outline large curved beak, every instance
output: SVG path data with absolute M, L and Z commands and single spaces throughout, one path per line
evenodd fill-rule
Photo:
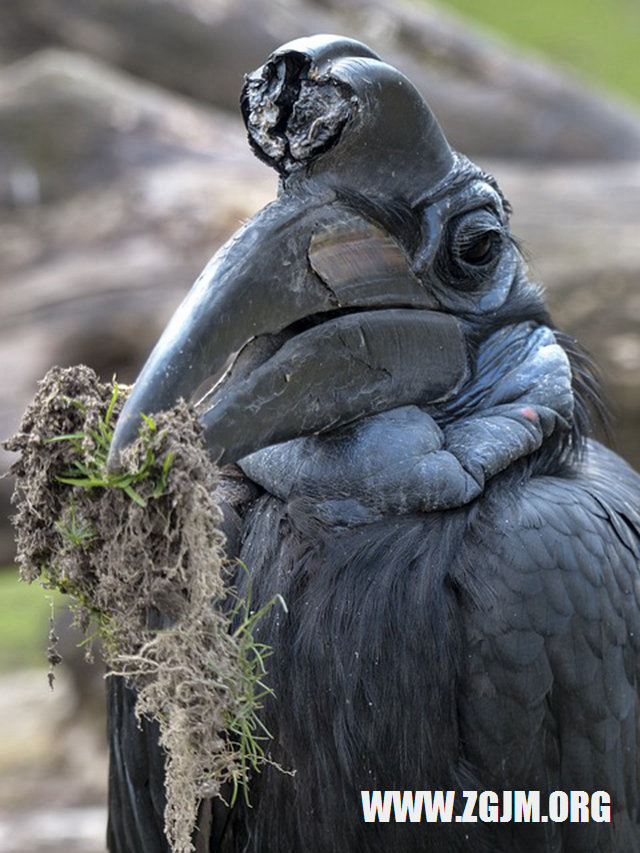
M 143 368 L 119 419 L 111 447 L 110 464 L 116 463 L 121 450 L 137 436 L 141 416 L 170 408 L 181 397 L 188 400 L 207 378 L 219 374 L 229 359 L 251 339 L 263 334 L 277 332 L 307 314 L 328 310 L 332 307 L 329 291 L 309 274 L 303 237 L 304 229 L 296 228 L 296 222 L 308 223 L 310 211 L 301 210 L 300 205 L 276 202 L 263 210 L 240 230 L 210 261 L 170 321 Z
M 443 399 L 458 388 L 466 376 L 466 355 L 461 328 L 455 319 L 432 311 L 434 303 L 409 268 L 403 250 L 379 227 L 335 202 L 318 201 L 315 205 L 290 197 L 273 203 L 254 218 L 211 260 L 169 323 L 142 370 L 120 416 L 111 445 L 110 467 L 117 467 L 121 451 L 137 437 L 142 416 L 169 408 L 180 398 L 190 399 L 208 378 L 220 375 L 239 352 L 236 362 L 216 390 L 205 398 L 201 407 L 206 442 L 215 461 L 228 462 L 275 442 L 328 429 L 366 414 L 421 399 L 425 402 Z
M 371 194 L 383 205 L 388 199 L 420 197 L 426 185 L 437 185 L 452 167 L 453 156 L 429 109 L 408 81 L 357 43 L 334 37 L 298 41 L 275 52 L 262 70 L 248 77 L 244 99 L 247 124 L 254 143 L 275 152 L 271 160 L 285 175 L 280 197 L 245 225 L 212 259 L 170 322 L 143 369 L 120 416 L 112 442 L 109 465 L 117 467 L 121 451 L 137 436 L 141 417 L 170 407 L 181 397 L 189 399 L 208 377 L 219 377 L 233 358 L 236 364 L 199 408 L 209 449 L 215 461 L 228 462 L 273 443 L 332 428 L 370 413 L 413 402 L 432 403 L 452 395 L 466 378 L 467 360 L 463 334 L 457 319 L 434 312 L 435 302 L 414 274 L 404 249 L 382 226 L 357 211 L 357 196 L 367 192 L 367 174 L 372 176 Z M 284 164 L 275 153 L 287 151 Z M 419 167 L 423 181 L 414 179 Z

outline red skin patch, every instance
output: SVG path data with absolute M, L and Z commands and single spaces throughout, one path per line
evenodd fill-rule
M 521 414 L 527 419 L 532 422 L 537 422 L 538 417 L 534 409 L 530 407 L 526 407 L 521 410 Z

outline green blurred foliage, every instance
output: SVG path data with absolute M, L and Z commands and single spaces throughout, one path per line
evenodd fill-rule
M 18 669 L 24 667 L 39 667 L 45 670 L 48 665 L 46 656 L 48 629 L 52 600 L 56 608 L 64 607 L 63 598 L 60 594 L 44 589 L 37 583 L 30 585 L 20 582 L 17 567 L 0 569 L 0 673 Z
M 439 0 L 441 6 L 448 7 L 496 32 L 516 46 L 532 49 L 544 54 L 553 60 L 573 67 L 587 80 L 601 85 L 630 99 L 640 103 L 640 0 L 542 0 L 532 3 L 509 0 Z

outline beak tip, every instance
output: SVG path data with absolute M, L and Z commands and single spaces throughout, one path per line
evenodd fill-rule
M 125 447 L 132 442 L 128 440 L 123 440 L 122 431 L 116 427 L 106 460 L 106 468 L 107 474 L 112 475 L 120 473 L 123 467 L 122 458 L 122 453 Z
M 122 471 L 122 455 L 124 450 L 133 443 L 137 436 L 139 427 L 140 419 L 136 417 L 127 416 L 126 409 L 126 405 L 119 417 L 114 430 L 107 457 L 106 468 L 108 474 L 116 474 Z
M 121 470 L 121 455 L 119 449 L 115 449 L 111 447 L 107 456 L 106 467 L 107 474 L 112 475 L 118 474 Z

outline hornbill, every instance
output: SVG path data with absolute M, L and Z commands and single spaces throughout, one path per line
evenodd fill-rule
M 250 806 L 214 804 L 199 829 L 198 851 L 421 851 L 640 851 L 637 721 L 640 630 L 640 478 L 619 457 L 588 436 L 590 411 L 598 397 L 589 362 L 573 339 L 555 328 L 509 228 L 510 209 L 494 178 L 451 149 L 429 107 L 410 81 L 363 44 L 345 37 L 317 36 L 285 44 L 245 81 L 241 103 L 251 147 L 280 174 L 279 197 L 247 223 L 211 260 L 167 327 L 144 367 L 116 427 L 111 465 L 136 435 L 141 414 L 165 409 L 211 382 L 199 405 L 207 448 L 219 465 L 238 465 L 255 487 L 250 499 L 227 512 L 228 546 L 248 568 L 256 608 L 281 593 L 289 612 L 270 610 L 261 623 L 261 639 L 273 647 L 269 675 L 275 694 L 263 709 L 274 761 L 296 774 L 269 767 L 251 780 Z M 111 795 L 109 842 L 112 853 L 164 852 L 162 758 L 152 723 L 136 728 L 133 692 L 117 679 L 110 685 Z M 541 791 L 542 812 L 552 791 L 608 792 L 612 821 L 364 822 L 360 791 L 455 791 L 458 816 L 465 791 Z

